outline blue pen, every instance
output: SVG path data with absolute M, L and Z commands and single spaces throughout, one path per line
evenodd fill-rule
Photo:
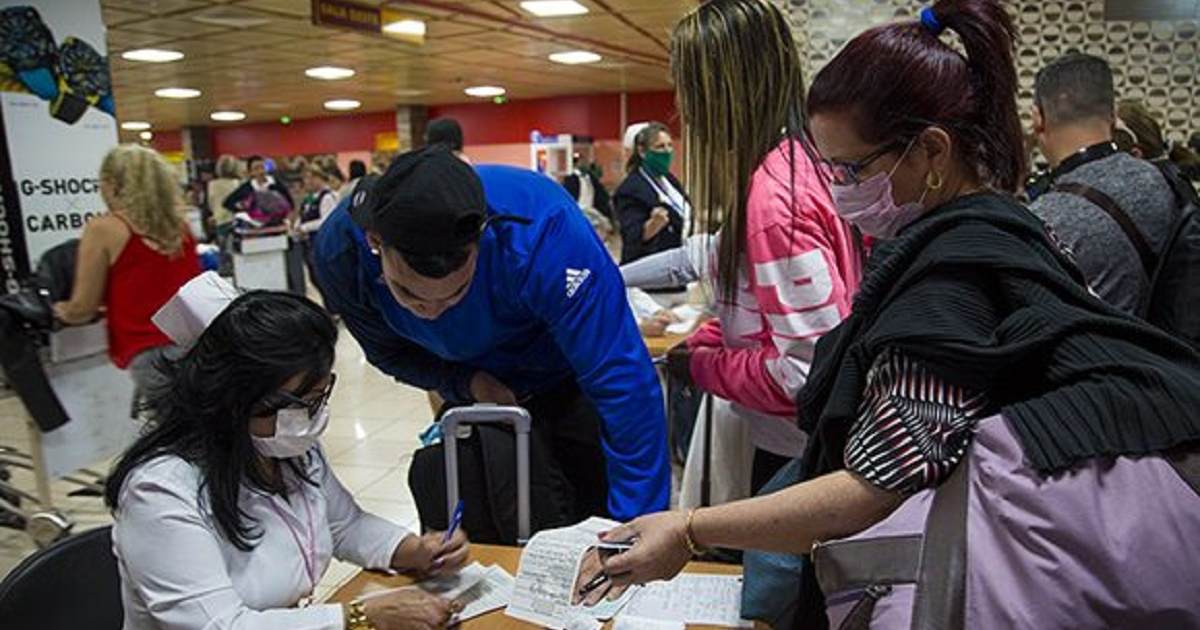
M 461 498 L 457 503 L 448 528 L 443 537 L 443 544 L 449 542 L 455 531 L 458 527 L 461 521 L 463 514 L 463 510 L 464 504 Z

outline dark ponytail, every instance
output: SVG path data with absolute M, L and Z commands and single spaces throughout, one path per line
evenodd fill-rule
M 916 134 L 932 124 L 941 127 L 952 135 L 964 160 L 978 171 L 984 183 L 1005 191 L 1016 191 L 1026 164 L 1023 137 L 1016 105 L 1017 82 L 1014 61 L 1013 23 L 999 0 L 941 0 L 922 12 L 921 21 L 885 25 L 869 29 L 855 38 L 815 77 L 808 101 L 810 115 L 847 111 L 855 113 L 858 133 L 865 141 L 878 144 Z M 940 39 L 942 28 L 956 33 L 961 41 L 965 56 Z

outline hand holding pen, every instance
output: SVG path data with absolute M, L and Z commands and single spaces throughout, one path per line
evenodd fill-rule
M 410 536 L 403 541 L 397 552 L 405 555 L 403 561 L 397 568 L 411 568 L 427 575 L 436 575 L 455 572 L 465 564 L 469 556 L 469 543 L 466 535 L 460 526 L 462 518 L 462 502 L 460 501 L 446 531 L 432 531 L 420 536 Z
M 611 599 L 619 597 L 625 588 L 613 589 L 614 584 L 606 563 L 608 559 L 631 548 L 634 542 L 608 543 L 602 542 L 588 549 L 581 563 L 577 576 L 577 581 L 572 603 L 588 605 L 594 605 L 607 596 Z

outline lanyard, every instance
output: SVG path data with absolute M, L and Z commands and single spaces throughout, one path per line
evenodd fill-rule
M 682 217 L 684 216 L 683 208 L 675 203 L 672 197 L 669 193 L 656 178 L 647 173 L 643 167 L 638 170 L 647 181 L 648 181 L 658 194 L 660 201 L 666 204 Z
M 303 543 L 299 534 L 286 517 L 276 503 L 275 496 L 269 497 L 271 506 L 290 532 L 295 543 L 300 550 L 310 585 L 309 594 L 313 593 L 317 584 L 317 578 L 315 569 L 316 563 L 315 555 L 316 551 L 316 535 L 311 510 L 302 488 L 298 488 L 298 495 L 304 505 L 309 527 L 307 532 L 308 546 Z

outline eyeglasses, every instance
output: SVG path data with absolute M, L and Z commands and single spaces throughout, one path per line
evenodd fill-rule
M 319 394 L 315 399 L 311 397 L 307 400 L 287 391 L 279 391 L 274 395 L 281 404 L 274 404 L 264 405 L 263 415 L 277 411 L 284 408 L 305 407 L 310 417 L 314 417 L 328 400 L 336 383 L 336 373 L 331 373 L 329 383 Z
M 860 181 L 860 173 L 872 163 L 881 157 L 889 153 L 906 149 L 911 144 L 912 139 L 905 140 L 901 139 L 887 144 L 874 151 L 857 161 L 851 162 L 844 162 L 835 160 L 821 159 L 822 163 L 829 169 L 834 183 L 841 185 L 857 185 Z

